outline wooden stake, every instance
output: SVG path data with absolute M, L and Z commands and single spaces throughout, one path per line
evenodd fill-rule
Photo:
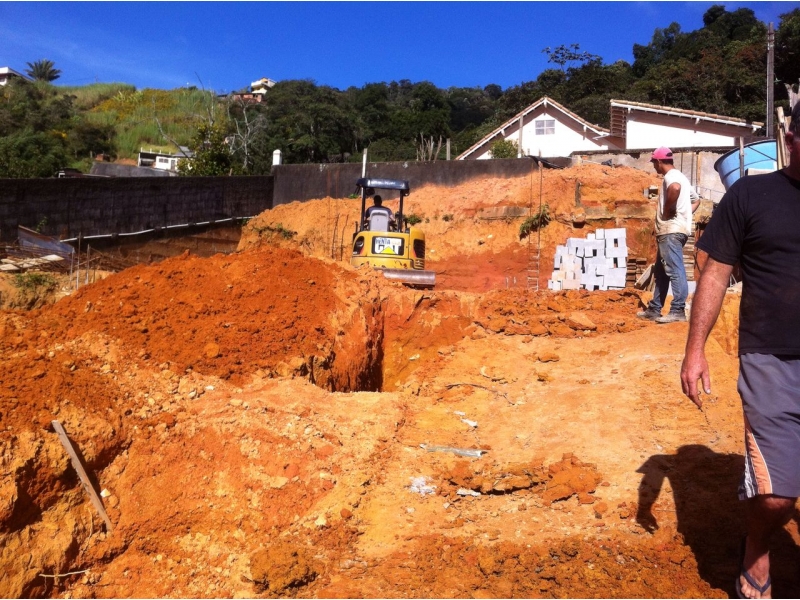
M 53 420 L 52 424 L 60 440 L 70 457 L 73 466 L 77 472 L 84 488 L 93 504 L 104 521 L 108 532 L 112 532 L 112 524 L 103 506 L 102 501 L 92 485 L 88 475 L 77 453 L 63 427 L 58 420 Z

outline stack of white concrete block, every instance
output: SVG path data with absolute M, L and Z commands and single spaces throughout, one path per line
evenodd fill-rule
M 557 246 L 554 262 L 554 270 L 548 284 L 548 289 L 555 290 L 586 289 L 591 291 L 596 290 L 623 289 L 626 283 L 627 263 L 626 229 L 622 228 L 615 229 L 598 229 L 593 233 L 589 233 L 585 239 L 577 238 L 569 238 L 566 245 Z

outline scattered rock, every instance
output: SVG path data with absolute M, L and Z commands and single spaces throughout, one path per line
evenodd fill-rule
M 251 565 L 250 569 L 253 582 L 260 591 L 267 591 L 272 594 L 295 595 L 290 593 L 285 594 L 290 590 L 299 588 L 313 581 L 317 574 L 314 564 L 309 552 L 291 541 L 274 544 L 253 554 L 250 560 Z
M 573 312 L 565 319 L 565 323 L 570 329 L 582 331 L 588 330 L 589 331 L 593 331 L 597 329 L 596 324 L 589 319 L 583 312 Z

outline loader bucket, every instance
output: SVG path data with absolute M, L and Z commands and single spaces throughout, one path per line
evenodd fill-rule
M 390 280 L 397 281 L 415 287 L 434 288 L 435 284 L 435 271 L 404 269 L 382 269 L 383 276 Z

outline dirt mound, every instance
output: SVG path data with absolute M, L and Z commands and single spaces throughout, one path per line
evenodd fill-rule
M 317 597 L 337 597 L 542 598 L 578 597 L 591 598 L 616 597 L 727 597 L 695 576 L 696 563 L 690 551 L 676 539 L 663 535 L 655 544 L 613 537 L 605 537 L 588 541 L 579 537 L 569 537 L 552 544 L 525 545 L 504 541 L 491 546 L 461 538 L 425 535 L 413 545 L 365 567 L 371 576 L 366 580 L 355 574 L 316 590 Z
M 529 240 L 518 240 L 518 221 L 486 217 L 537 198 L 536 172 L 533 178 L 472 183 L 470 188 L 414 190 L 412 209 L 428 218 L 433 248 L 449 262 L 451 289 L 412 291 L 367 270 L 354 270 L 335 254 L 350 216 L 324 213 L 352 202 L 326 200 L 279 208 L 252 221 L 246 251 L 203 259 L 187 255 L 121 272 L 56 303 L 30 312 L 0 311 L 0 490 L 0 596 L 103 597 L 723 597 L 732 591 L 743 519 L 734 490 L 742 471 L 741 406 L 736 393 L 735 333 L 738 296 L 729 294 L 707 348 L 713 387 L 701 413 L 681 395 L 678 374 L 687 332 L 685 322 L 661 326 L 634 318 L 645 296 L 630 292 L 534 292 L 512 287 L 516 261 L 526 264 Z M 569 235 L 585 235 L 571 223 L 578 180 L 583 208 L 618 216 L 638 201 L 644 175 L 589 164 L 574 170 L 544 173 L 543 185 L 557 219 L 542 231 L 542 257 Z M 776 595 L 795 596 L 800 587 L 796 564 L 797 522 L 791 521 L 776 537 L 772 556 Z M 114 528 L 106 531 L 49 423 L 58 418 L 83 456 Z M 642 219 L 611 216 L 607 222 L 628 226 L 629 238 Z
M 550 274 L 556 245 L 565 243 L 567 237 L 583 237 L 598 227 L 627 227 L 630 255 L 651 258 L 655 256 L 652 234 L 652 216 L 625 218 L 618 215 L 647 213 L 655 205 L 642 194 L 644 189 L 657 183 L 657 176 L 636 169 L 586 164 L 563 170 L 545 170 L 541 173 L 532 170 L 531 175 L 508 179 L 475 180 L 452 187 L 428 186 L 413 190 L 406 202 L 405 213 L 421 218 L 418 226 L 426 233 L 427 266 L 437 272 L 437 288 L 479 292 L 509 287 L 526 287 L 530 257 L 538 252 L 541 256 L 539 283 L 543 289 Z M 297 247 L 307 254 L 348 262 L 352 233 L 360 215 L 360 199 L 323 199 L 280 205 L 256 217 L 245 227 L 239 248 L 249 248 L 264 243 Z M 516 213 L 508 209 L 522 209 L 525 214 L 538 211 L 540 202 L 549 206 L 552 222 L 539 233 L 522 239 L 519 228 L 524 217 L 503 215 Z M 587 225 L 574 225 L 575 216 L 594 209 L 598 216 Z M 385 203 L 395 212 L 399 206 L 396 200 Z
M 49 424 L 57 417 L 78 445 L 90 470 L 101 471 L 127 448 L 138 431 L 172 431 L 185 404 L 228 382 L 239 386 L 254 377 L 300 377 L 331 390 L 379 389 L 381 381 L 381 326 L 379 285 L 291 250 L 270 249 L 234 256 L 200 259 L 187 255 L 151 267 L 139 266 L 82 289 L 55 305 L 27 313 L 0 313 L 0 389 L 4 390 L 0 419 L 8 437 L 3 440 L 3 455 L 14 458 L 3 466 L 4 505 L 0 527 L 25 540 L 46 511 L 68 511 L 80 494 L 63 503 L 64 490 L 74 487 L 75 477 Z M 76 545 L 89 527 L 77 528 L 64 544 L 72 549 L 57 561 L 39 557 L 53 570 L 74 558 Z M 42 593 L 45 581 L 32 582 L 23 575 L 4 595 Z
M 461 461 L 443 474 L 443 478 L 459 490 L 450 490 L 451 497 L 464 494 L 464 490 L 473 491 L 479 494 L 502 493 L 532 489 L 541 496 L 543 504 L 548 506 L 554 502 L 565 500 L 577 494 L 580 504 L 592 504 L 595 500 L 591 495 L 602 480 L 594 465 L 585 464 L 572 455 L 565 455 L 562 460 L 545 468 L 541 459 L 535 459 L 528 463 L 520 463 L 502 466 Z

